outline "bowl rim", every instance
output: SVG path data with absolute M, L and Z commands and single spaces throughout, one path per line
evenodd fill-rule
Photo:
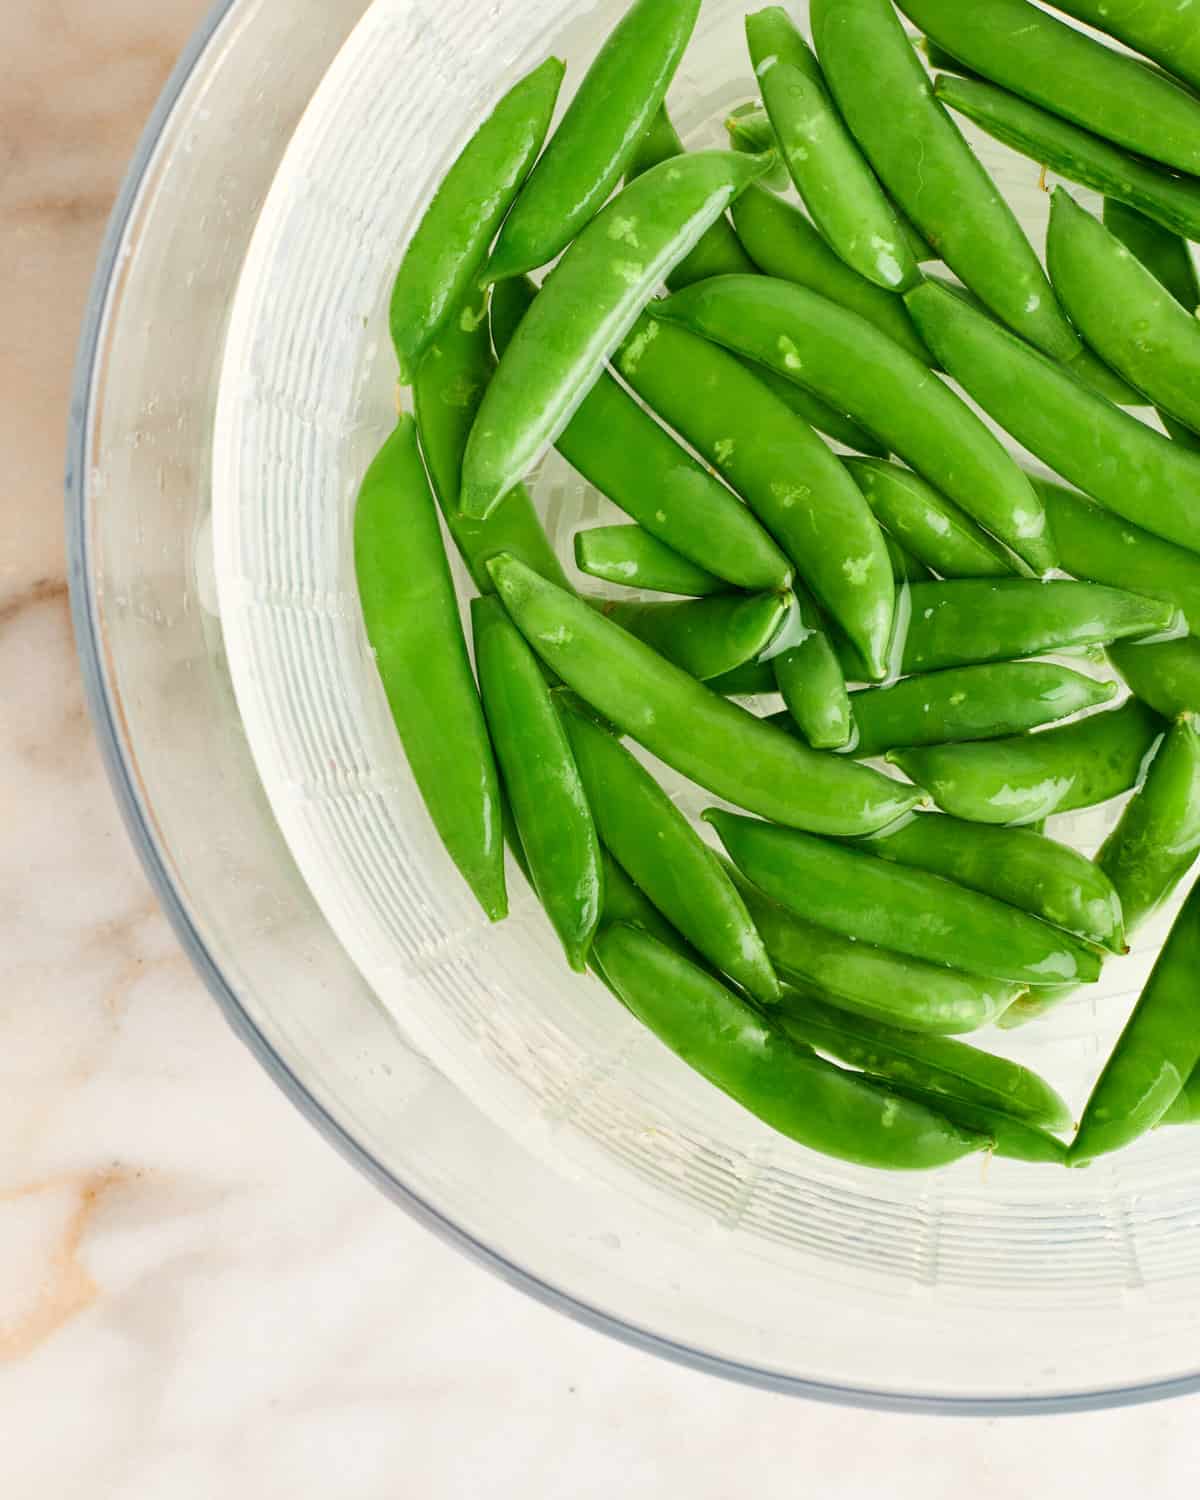
M 156 897 L 189 960 L 235 1034 L 310 1125 L 379 1190 L 440 1239 L 535 1300 L 600 1333 L 683 1366 L 774 1393 L 804 1397 L 826 1403 L 886 1412 L 976 1417 L 1063 1414 L 1149 1403 L 1200 1392 L 1200 1372 L 1139 1385 L 1034 1396 L 961 1397 L 901 1392 L 810 1380 L 709 1354 L 619 1318 L 558 1287 L 533 1270 L 510 1259 L 454 1221 L 369 1153 L 307 1089 L 252 1019 L 198 931 L 155 834 L 133 770 L 127 735 L 101 651 L 96 596 L 88 552 L 89 439 L 109 298 L 136 203 L 166 127 L 217 33 L 245 0 L 215 0 L 178 59 L 144 127 L 114 203 L 92 279 L 75 361 L 67 431 L 65 482 L 67 568 L 73 623 L 89 712 L 109 781 L 129 836 Z

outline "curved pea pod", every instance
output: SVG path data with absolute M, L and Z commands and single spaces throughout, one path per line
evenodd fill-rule
M 1127 952 L 1121 899 L 1105 871 L 1076 851 L 1030 828 L 1007 828 L 963 821 L 940 814 L 916 815 L 895 829 L 869 839 L 868 847 L 876 856 L 937 875 L 1016 907 L 1088 941 L 1120 954 Z
M 1058 306 L 1037 256 L 1009 205 L 948 114 L 933 97 L 929 79 L 889 0 L 813 0 L 810 15 L 816 48 L 830 88 L 842 114 L 887 190 L 955 273 L 1002 320 L 1055 359 L 1071 359 L 1081 345 Z
M 1200 91 L 1200 35 L 1190 6 L 1180 4 L 1178 0 L 1050 0 L 1054 7 L 1126 43 L 1131 49 L 1153 59 L 1169 72 L 1176 74 L 1195 89 Z
M 759 160 L 730 152 L 703 152 L 665 161 L 625 188 L 584 228 L 555 267 L 515 331 L 482 402 L 464 455 L 461 506 L 468 515 L 484 517 L 560 435 L 656 288 L 722 214 L 736 195 L 762 172 Z
M 1160 1126 L 1192 1125 L 1200 1122 L 1200 1069 L 1192 1074 L 1184 1088 L 1159 1122 Z
M 502 99 L 465 148 L 443 180 L 409 244 L 395 282 L 390 305 L 390 326 L 404 384 L 411 384 L 423 354 L 452 310 L 463 302 L 494 237 L 535 160 L 545 139 L 564 73 L 564 63 L 552 57 L 516 84 Z
M 966 1128 L 975 1130 L 992 1137 L 991 1155 L 1037 1165 L 1051 1165 L 1063 1167 L 1069 1165 L 1069 1147 L 1047 1130 L 1016 1118 L 1004 1111 L 971 1101 L 950 1098 L 944 1095 L 893 1084 L 893 1088 L 904 1097 L 940 1110 Z
M 862 1165 L 890 1170 L 918 1170 L 936 1168 L 988 1147 L 991 1138 L 954 1125 L 927 1106 L 900 1099 L 862 1077 L 841 1070 L 790 1041 L 776 1025 L 713 978 L 633 927 L 615 926 L 604 931 L 597 945 L 603 970 L 630 1011 L 688 1065 L 775 1131 L 823 1154 Z
M 884 676 L 894 617 L 895 592 L 891 566 L 877 521 L 844 468 L 808 424 L 800 420 L 736 358 L 675 324 L 644 317 L 617 354 L 617 369 L 649 407 L 677 431 L 727 480 L 780 543 L 819 602 L 862 652 L 872 679 Z M 760 276 L 735 280 L 764 281 Z
M 930 358 L 900 297 L 859 275 L 839 257 L 799 207 L 779 198 L 756 185 L 747 190 L 733 206 L 732 213 L 741 242 L 754 263 L 766 275 L 803 286 L 860 315 L 923 363 Z
M 604 894 L 603 925 L 623 923 L 641 930 L 697 965 L 703 966 L 703 959 L 649 900 L 608 851 L 601 846 Z
M 704 957 L 762 1003 L 777 1001 L 781 988 L 765 949 L 742 900 L 721 863 L 650 774 L 611 734 L 561 696 L 562 719 L 605 845 L 642 893 Z
M 1132 934 L 1152 916 L 1172 894 L 1200 856 L 1200 738 L 1190 717 L 1172 725 L 1151 763 L 1145 780 L 1095 859 L 1120 894 L 1128 929 Z
M 786 647 L 771 658 L 776 684 L 787 706 L 787 715 L 815 750 L 841 749 L 850 742 L 853 732 L 851 705 L 842 668 L 815 603 L 801 592 L 795 596 L 794 613 L 786 633 Z
M 803 388 L 787 380 L 768 367 L 743 359 L 746 368 L 793 413 L 814 428 L 856 452 L 886 457 L 888 449 L 858 424 Z
M 1200 455 L 1181 448 L 1087 388 L 1060 367 L 937 285 L 927 282 L 907 295 L 908 305 L 923 335 L 951 374 L 985 410 L 1031 452 L 1112 511 L 1180 545 L 1200 551 Z
M 470 665 L 435 504 L 422 464 L 413 419 L 404 416 L 369 468 L 360 489 L 354 524 L 354 558 L 366 632 L 408 762 L 431 818 L 447 850 L 492 921 L 507 915 L 500 788 L 493 752 Z
M 798 285 L 761 277 L 723 277 L 688 288 L 655 307 L 655 318 L 684 324 L 695 332 L 772 368 L 853 417 L 1026 561 L 1031 568 L 1042 573 L 1054 565 L 1042 507 L 1029 482 L 1000 442 L 968 406 L 926 366 L 863 318 Z M 908 296 L 912 300 L 930 285 L 926 283 Z
M 1030 986 L 1094 981 L 1100 974 L 1100 956 L 1069 935 L 1007 905 L 925 871 L 880 860 L 863 848 L 852 848 L 713 809 L 704 814 L 742 874 L 775 900 L 807 919 L 858 941 L 1007 983 Z
M 869 458 L 847 458 L 846 464 L 883 527 L 902 542 L 908 552 L 947 579 L 1009 577 L 1017 570 L 1010 554 L 958 507 L 912 471 L 896 464 Z
M 1118 709 L 1092 715 L 1073 724 L 1033 734 L 984 742 L 892 752 L 887 758 L 927 791 L 940 808 L 956 817 L 988 824 L 1024 825 L 1057 813 L 1099 804 L 1138 786 L 1148 759 L 1165 729 L 1162 719 L 1133 698 Z
M 1108 650 L 1109 658 L 1136 697 L 1166 719 L 1176 719 L 1183 715 L 1200 713 L 1200 639 L 1192 635 L 1180 639 L 1145 645 L 1111 646 Z
M 805 920 L 765 895 L 730 867 L 731 873 L 780 976 L 794 986 L 817 989 L 842 1009 L 929 1035 L 968 1034 L 998 1019 L 1024 991 L 1024 987 L 976 976 L 856 941 Z
M 603 44 L 505 222 L 487 270 L 487 280 L 495 281 L 527 272 L 553 260 L 593 219 L 620 179 L 644 131 L 660 107 L 692 33 L 700 7 L 700 0 L 634 0 Z
M 733 149 L 754 153 L 773 153 L 775 161 L 762 178 L 763 185 L 780 192 L 789 190 L 791 182 L 787 169 L 779 158 L 778 143 L 766 111 L 759 102 L 749 101 L 733 110 L 724 122 Z
M 700 681 L 731 671 L 760 655 L 773 640 L 789 612 L 789 597 L 780 593 L 749 596 L 734 593 L 683 602 L 591 601 L 604 615 Z
M 986 5 L 963 6 L 959 0 L 901 0 L 901 8 L 913 23 L 977 73 L 1105 138 L 1141 155 L 1184 172 L 1200 172 L 1200 101 L 1173 81 L 1054 18 L 1026 0 L 989 0 Z
M 1194 430 L 1200 428 L 1200 324 L 1123 244 L 1061 188 L 1054 189 L 1047 245 L 1048 261 L 1053 283 L 1078 330 L 1099 355 L 1157 405 Z
M 588 529 L 575 534 L 574 546 L 576 564 L 582 572 L 608 582 L 652 592 L 695 597 L 703 597 L 726 592 L 729 586 L 724 581 L 678 553 L 637 525 L 615 525 Z
M 1166 228 L 1191 239 L 1200 239 L 1200 185 L 1190 178 L 1181 178 L 1133 155 L 1011 93 L 980 80 L 946 74 L 937 78 L 934 92 L 938 101 L 969 119 L 994 138 L 1065 177 L 1137 209 Z
M 539 662 L 495 597 L 473 599 L 471 609 L 477 669 L 484 711 L 534 888 L 561 940 L 572 968 L 583 973 L 602 911 L 603 883 L 599 838 L 582 779 Z
M 850 835 L 878 830 L 900 817 L 920 800 L 920 795 L 879 773 L 812 750 L 715 694 L 580 599 L 549 584 L 514 559 L 501 557 L 490 564 L 496 588 L 518 627 L 549 667 L 605 718 L 672 767 L 716 795 L 785 824 Z
M 890 203 L 841 118 L 827 90 L 819 64 L 785 10 L 775 5 L 747 16 L 745 26 L 749 50 L 765 106 L 791 179 L 823 234 L 846 263 L 871 282 L 894 292 L 917 282 L 920 272 Z
M 1118 691 L 1116 683 L 1096 681 L 1058 665 L 1040 662 L 1007 662 L 967 667 L 909 677 L 886 687 L 859 690 L 850 699 L 857 735 L 849 747 L 858 757 L 874 757 L 893 749 L 983 740 L 1039 728 L 1111 701 Z
M 1054 1129 L 1069 1129 L 1075 1121 L 1069 1106 L 1047 1082 L 1028 1068 L 953 1039 L 920 1034 L 839 1010 L 813 995 L 788 990 L 780 1007 L 781 1023 L 789 1035 L 866 1074 L 902 1086 L 1003 1111 L 1015 1119 Z
M 1196 887 L 1183 907 L 1142 995 L 1091 1095 L 1070 1152 L 1071 1165 L 1080 1165 L 1127 1146 L 1158 1124 L 1200 1063 L 1200 988 L 1196 981 L 1200 968 L 1200 886 Z

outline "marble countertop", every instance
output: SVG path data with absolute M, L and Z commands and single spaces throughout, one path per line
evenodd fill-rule
M 193 1500 L 218 1495 L 387 1497 L 685 1495 L 694 1500 L 810 1493 L 842 1497 L 969 1493 L 977 1500 L 1026 1494 L 1191 1494 L 1200 1475 L 1199 1401 L 1060 1419 L 953 1422 L 828 1409 L 739 1389 L 625 1349 L 544 1310 L 460 1258 L 381 1199 L 304 1124 L 230 1033 L 176 946 L 121 829 L 86 721 L 68 614 L 61 519 L 62 442 L 74 340 L 104 219 L 140 126 L 204 0 L 23 0 L 0 8 L 0 705 L 0 1440 L 0 1492 L 9 1500 Z

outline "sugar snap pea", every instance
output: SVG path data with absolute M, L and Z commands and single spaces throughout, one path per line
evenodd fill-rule
M 841 1070 L 790 1041 L 775 1024 L 717 981 L 637 929 L 619 925 L 604 930 L 597 945 L 603 971 L 631 1012 L 693 1069 L 777 1132 L 825 1155 L 889 1170 L 929 1170 L 988 1147 L 991 1138 L 952 1124 L 928 1106 L 899 1098 L 860 1076 Z
M 793 182 L 823 234 L 846 263 L 872 283 L 896 292 L 916 283 L 920 273 L 889 202 L 830 98 L 819 64 L 785 10 L 774 5 L 746 17 L 746 38 L 763 100 Z
M 619 180 L 643 132 L 660 107 L 692 33 L 701 0 L 634 0 L 603 44 L 505 222 L 487 270 L 489 281 L 526 273 L 553 260 L 597 214 Z
M 893 1088 L 904 1096 L 938 1109 L 965 1127 L 990 1136 L 993 1143 L 989 1155 L 1016 1160 L 1031 1164 L 1067 1166 L 1069 1157 L 1067 1144 L 1045 1129 L 1015 1118 L 1006 1112 L 976 1102 L 950 1098 L 943 1095 L 894 1084 Z
M 1160 1126 L 1192 1125 L 1200 1122 L 1200 1068 L 1192 1074 L 1184 1088 L 1159 1122 Z
M 625 188 L 587 224 L 556 266 L 515 331 L 485 394 L 464 454 L 461 507 L 470 516 L 485 517 L 561 433 L 655 289 L 743 189 L 762 172 L 758 159 L 731 152 L 703 152 L 665 161 Z
M 640 929 L 699 966 L 703 966 L 703 959 L 649 900 L 608 851 L 601 846 L 604 894 L 603 925 L 623 923 Z
M 1070 1152 L 1071 1165 L 1080 1165 L 1126 1146 L 1157 1125 L 1200 1063 L 1200 988 L 1195 981 L 1200 968 L 1200 886 L 1196 887 L 1183 907 L 1137 1005 L 1091 1095 Z
M 1136 697 L 1167 719 L 1174 719 L 1186 714 L 1200 714 L 1200 639 L 1192 635 L 1184 638 L 1145 645 L 1115 645 L 1108 648 L 1109 658 Z
M 736 497 L 664 431 L 610 375 L 602 374 L 558 439 L 557 448 L 579 473 L 662 543 L 739 587 L 754 590 L 787 587 L 793 577 L 790 563 L 754 517 Z M 516 329 L 537 294 L 530 282 L 520 278 L 499 284 L 493 292 L 492 333 L 501 354 L 507 348 Z
M 771 658 L 776 684 L 785 701 L 788 716 L 815 750 L 841 749 L 850 742 L 853 732 L 852 712 L 843 671 L 826 629 L 826 624 L 813 600 L 801 590 L 795 595 L 794 612 L 787 635 L 786 647 Z
M 592 601 L 606 616 L 697 679 L 703 681 L 732 670 L 758 657 L 774 639 L 789 612 L 790 596 L 779 594 L 747 595 L 732 593 L 684 602 Z
M 1200 324 L 1126 247 L 1062 188 L 1054 189 L 1047 246 L 1049 268 L 1056 291 L 1083 337 L 1108 363 L 1161 408 L 1194 430 L 1200 430 Z
M 645 316 L 616 354 L 616 367 L 638 395 L 723 475 L 780 543 L 820 603 L 862 652 L 872 679 L 884 676 L 894 617 L 895 592 L 891 566 L 877 521 L 846 471 L 809 425 L 795 417 L 737 358 L 685 329 Z
M 725 592 L 729 588 L 725 582 L 675 551 L 637 525 L 614 525 L 587 529 L 576 534 L 574 544 L 576 564 L 582 572 L 608 582 L 653 592 L 696 597 L 708 596 Z
M 869 458 L 847 458 L 846 464 L 884 528 L 902 542 L 907 551 L 944 577 L 949 579 L 1009 577 L 1017 570 L 1011 555 L 988 535 L 967 514 L 912 471 L 900 465 Z
M 583 781 L 538 660 L 495 597 L 473 599 L 471 609 L 476 661 L 483 707 L 534 888 L 564 946 L 571 968 L 582 973 L 601 917 L 603 890 L 599 839 Z
M 1130 48 L 1152 59 L 1200 91 L 1200 39 L 1190 5 L 1176 0 L 1050 0 L 1054 7 L 1126 43 Z
M 888 449 L 860 425 L 805 389 L 787 380 L 768 367 L 749 360 L 742 360 L 750 372 L 790 410 L 811 426 L 857 453 L 886 457 Z
M 1035 571 L 1046 572 L 1054 563 L 1040 501 L 1010 455 L 970 408 L 922 363 L 858 315 L 798 285 L 760 276 L 719 278 L 687 288 L 654 308 L 656 319 L 673 321 L 774 369 L 855 418 L 1022 557 Z M 930 286 L 926 283 L 908 295 L 911 302 Z
M 1127 949 L 1121 899 L 1105 872 L 1077 851 L 1030 828 L 1008 828 L 963 821 L 940 814 L 920 814 L 869 840 L 868 847 L 879 857 L 933 873 L 1028 912 L 1083 939 L 1122 955 Z
M 1095 714 L 1076 723 L 1038 733 L 990 741 L 892 752 L 887 758 L 928 791 L 940 808 L 957 817 L 989 824 L 1026 825 L 1053 814 L 1095 805 L 1135 788 L 1165 727 L 1163 721 L 1135 698 L 1117 709 Z
M 866 768 L 802 747 L 796 740 L 722 699 L 573 595 L 551 585 L 513 558 L 503 557 L 489 563 L 498 592 L 522 633 L 551 669 L 608 720 L 675 769 L 722 798 L 785 824 L 850 835 L 881 829 L 917 804 L 920 794 Z
M 470 665 L 435 504 L 422 464 L 414 420 L 404 415 L 366 473 L 359 493 L 354 524 L 355 567 L 367 636 L 410 767 L 431 818 L 449 854 L 492 921 L 507 915 L 500 789 L 493 752 Z
M 1081 345 L 1059 307 L 1037 257 L 1010 207 L 952 120 L 933 97 L 929 79 L 888 0 L 812 0 L 811 22 L 816 48 L 830 88 L 845 119 L 889 192 L 957 275 L 1002 320 L 1055 359 L 1071 359 Z
M 562 717 L 605 846 L 647 898 L 702 955 L 761 1002 L 777 1001 L 781 989 L 768 955 L 741 898 L 721 863 L 654 779 L 616 739 L 561 693 Z
M 774 694 L 780 691 L 771 660 L 760 659 L 708 681 L 706 685 L 713 692 L 725 697 L 756 696 Z
M 1017 909 L 929 872 L 877 859 L 867 847 L 850 847 L 714 809 L 703 814 L 742 873 L 774 900 L 812 921 L 861 942 L 1001 981 L 1029 986 L 1094 981 L 1100 974 L 1099 955 L 1073 937 Z
M 935 284 L 927 282 L 906 297 L 921 333 L 953 376 L 983 408 L 1031 452 L 1111 510 L 1180 545 L 1200 551 L 1200 455 L 1185 450 L 1086 388 L 1066 371 Z
M 564 63 L 552 57 L 516 84 L 503 98 L 471 139 L 443 180 L 410 241 L 394 285 L 390 308 L 390 326 L 404 384 L 412 383 L 422 356 L 451 311 L 462 303 L 496 233 L 543 145 L 564 73 Z

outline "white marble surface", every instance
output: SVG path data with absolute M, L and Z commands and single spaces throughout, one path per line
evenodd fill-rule
M 1192 1495 L 1200 1478 L 1199 1401 L 1060 1419 L 952 1422 L 827 1409 L 736 1388 L 629 1351 L 535 1306 L 430 1238 L 362 1182 L 299 1119 L 227 1030 L 159 915 L 117 819 L 85 719 L 66 607 L 59 476 L 69 369 L 90 266 L 124 160 L 172 57 L 202 9 L 201 0 L 14 0 L 0 9 L 0 724 L 0 1494 L 7 1500 L 190 1500 L 194 1497 L 392 1497 L 684 1495 L 700 1500 L 807 1493 L 844 1497 L 970 1494 L 977 1500 L 1028 1494 Z

